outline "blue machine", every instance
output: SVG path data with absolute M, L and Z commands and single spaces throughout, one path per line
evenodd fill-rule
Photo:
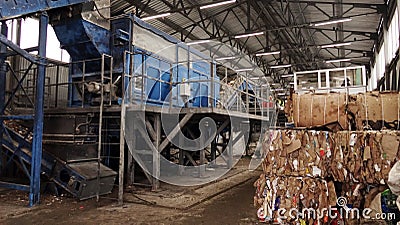
M 133 74 L 130 67 L 133 59 L 133 68 L 135 75 L 143 76 L 143 86 L 134 86 L 132 90 L 134 95 L 146 96 L 144 104 L 160 106 L 166 103 L 174 107 L 183 107 L 183 100 L 179 93 L 179 84 L 187 82 L 190 86 L 190 98 L 187 107 L 214 107 L 219 99 L 220 86 L 218 77 L 214 76 L 217 65 L 203 61 L 189 62 L 183 65 L 168 56 L 162 56 L 145 48 L 141 48 L 133 44 L 134 27 L 138 26 L 186 50 L 188 54 L 194 54 L 204 59 L 208 57 L 190 48 L 180 41 L 167 34 L 160 31 L 132 15 L 110 20 L 105 12 L 110 9 L 110 0 L 95 0 L 104 7 L 98 9 L 93 0 L 17 0 L 15 1 L 3 1 L 0 7 L 0 22 L 40 12 L 38 57 L 33 56 L 7 39 L 7 26 L 3 22 L 0 32 L 0 88 L 0 123 L 3 124 L 3 120 L 12 120 L 16 119 L 33 121 L 32 142 L 25 137 L 19 137 L 13 130 L 6 127 L 0 128 L 0 136 L 1 140 L 0 151 L 3 146 L 12 155 L 18 155 L 31 165 L 30 178 L 30 186 L 0 182 L 0 187 L 10 187 L 30 192 L 29 200 L 31 206 L 39 203 L 40 193 L 40 177 L 42 173 L 49 177 L 76 197 L 81 198 L 91 197 L 97 174 L 92 174 L 97 163 L 88 162 L 69 164 L 46 151 L 42 152 L 42 148 L 44 116 L 44 93 L 46 69 L 46 51 L 47 23 L 51 24 L 61 45 L 71 56 L 71 65 L 69 69 L 69 76 L 68 99 L 70 107 L 97 105 L 99 101 L 98 85 L 116 86 L 120 91 L 109 97 L 114 104 L 118 104 L 118 99 L 129 84 L 123 74 Z M 34 109 L 34 115 L 4 115 L 5 110 L 5 87 L 7 47 L 37 65 L 36 95 Z M 116 173 L 103 167 L 106 173 L 99 176 L 105 179 L 104 183 L 114 183 Z M 112 184 L 99 190 L 99 194 L 111 192 Z M 11 133 L 9 143 L 3 140 L 6 134 Z M 101 79 L 101 74 L 110 76 L 110 80 Z M 112 60 L 107 61 L 101 60 L 105 55 Z M 134 57 L 127 57 L 126 52 L 132 53 Z M 70 178 L 77 178 L 71 186 Z M 12 140 L 18 140 L 15 144 Z
M 191 95 L 188 107 L 214 107 L 219 99 L 220 86 L 218 77 L 211 78 L 211 72 L 216 70 L 215 65 L 209 63 L 199 62 L 192 62 L 192 68 L 190 68 L 170 62 L 142 49 L 135 48 L 135 52 L 141 53 L 134 56 L 134 68 L 135 74 L 146 74 L 148 77 L 144 79 L 144 92 L 146 96 L 146 104 L 153 105 L 157 105 L 168 104 L 168 95 L 171 95 L 172 99 L 172 106 L 177 107 L 183 106 L 183 101 L 179 95 L 179 89 L 178 84 L 186 82 L 190 85 Z M 140 96 L 142 89 L 135 86 L 135 95 Z M 212 80 L 214 83 L 214 95 L 212 100 L 209 99 L 212 94 L 211 86 Z M 129 58 L 125 61 L 128 62 L 126 70 L 129 72 Z M 138 96 L 136 101 L 140 100 Z M 211 66 L 215 67 L 211 70 Z
M 113 20 L 107 25 L 93 21 L 86 20 L 84 16 L 84 7 L 77 7 L 71 10 L 74 18 L 62 19 L 66 16 L 58 14 L 54 17 L 50 14 L 51 21 L 62 48 L 68 51 L 72 59 L 71 80 L 72 85 L 69 96 L 70 106 L 76 106 L 96 104 L 96 93 L 82 93 L 82 85 L 76 85 L 83 80 L 82 75 L 85 82 L 99 81 L 101 66 L 101 61 L 97 60 L 104 54 L 109 55 L 113 58 L 113 82 L 125 73 L 129 74 L 134 70 L 135 75 L 144 77 L 143 85 L 136 85 L 133 89 L 136 97 L 144 93 L 145 104 L 158 105 L 169 104 L 168 94 L 180 83 L 184 81 L 189 82 L 191 90 L 191 95 L 188 107 L 214 107 L 219 98 L 219 78 L 212 75 L 216 69 L 215 64 L 203 62 L 191 62 L 189 66 L 180 65 L 169 58 L 163 57 L 145 49 L 133 45 L 132 36 L 134 31 L 133 27 L 137 26 L 163 38 L 173 45 L 185 45 L 180 41 L 144 22 L 132 15 Z M 174 99 L 173 106 L 178 106 L 182 102 L 174 91 L 170 97 Z M 126 80 L 117 84 L 120 91 L 127 88 Z M 184 47 L 191 54 L 201 55 L 202 54 L 185 46 Z M 209 100 L 212 91 L 211 84 L 215 80 L 213 100 Z M 133 52 L 133 58 L 128 55 L 124 58 L 125 52 Z M 110 70 L 110 63 L 106 61 L 105 70 Z M 132 59 L 134 67 L 130 66 Z M 123 94 L 119 92 L 119 97 Z

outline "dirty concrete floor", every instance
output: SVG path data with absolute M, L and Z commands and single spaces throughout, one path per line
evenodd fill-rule
M 162 224 L 186 225 L 199 224 L 217 225 L 228 224 L 232 225 L 237 224 L 257 224 L 256 210 L 253 206 L 253 200 L 254 190 L 253 183 L 260 173 L 260 171 L 254 172 L 246 172 L 241 183 L 232 184 L 221 193 L 206 199 L 188 209 L 177 209 L 173 207 L 166 207 L 141 203 L 126 203 L 123 207 L 115 206 L 116 201 L 112 200 L 102 199 L 98 204 L 94 199 L 80 202 L 70 198 L 65 197 L 43 196 L 41 205 L 33 208 L 27 208 L 27 194 L 15 191 L 0 191 L 0 224 L 10 225 L 15 224 L 96 224 L 141 224 L 145 225 Z
M 254 178 L 226 192 L 221 195 L 194 208 L 199 214 L 194 214 L 194 212 L 191 216 L 187 216 L 182 222 L 181 225 L 198 224 L 216 225 L 227 224 L 256 224 L 256 210 L 253 205 L 253 199 L 254 191 L 253 184 L 256 178 Z

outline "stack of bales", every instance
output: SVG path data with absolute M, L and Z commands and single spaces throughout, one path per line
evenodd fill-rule
M 371 92 L 363 94 L 349 95 L 341 93 L 293 95 L 289 112 L 294 121 L 296 128 L 291 130 L 272 130 L 263 138 L 266 143 L 263 150 L 265 157 L 262 164 L 264 172 L 255 183 L 256 191 L 254 203 L 258 208 L 258 214 L 260 221 L 276 221 L 289 224 L 329 224 L 343 219 L 349 224 L 360 224 L 362 220 L 361 216 L 346 215 L 346 210 L 353 209 L 362 210 L 369 207 L 372 200 L 376 194 L 386 189 L 389 171 L 399 159 L 400 132 L 398 131 L 399 111 L 398 103 L 400 99 L 399 93 L 382 93 Z

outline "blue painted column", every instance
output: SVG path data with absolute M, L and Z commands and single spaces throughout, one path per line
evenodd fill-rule
M 5 56 L 1 57 L 1 55 L 7 52 L 7 46 L 3 44 L 0 43 L 0 172 L 3 166 L 3 148 L 2 150 L 3 134 L 4 132 L 2 124 L 3 124 L 3 120 L 1 116 L 5 115 L 4 114 L 4 112 L 6 89 L 6 77 L 7 67 L 5 62 L 6 58 Z M 1 34 L 5 36 L 7 36 L 8 32 L 8 28 L 6 23 L 4 20 L 1 25 Z
M 40 58 L 40 63 L 38 66 L 38 72 L 36 82 L 35 110 L 34 121 L 33 135 L 32 146 L 32 158 L 31 171 L 30 184 L 29 205 L 32 206 L 38 204 L 40 199 L 40 180 L 42 153 L 43 120 L 44 114 L 44 90 L 45 82 L 46 68 L 45 64 L 47 36 L 48 16 L 46 12 L 43 12 L 40 17 L 39 28 L 39 49 L 38 53 Z

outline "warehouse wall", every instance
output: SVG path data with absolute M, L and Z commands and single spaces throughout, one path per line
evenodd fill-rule
M 389 5 L 388 11 L 385 16 L 382 17 L 381 25 L 378 32 L 379 38 L 373 49 L 375 54 L 374 59 L 371 64 L 371 71 L 368 83 L 368 90 L 393 91 L 400 91 L 400 83 L 399 74 L 400 64 L 399 60 L 400 26 L 400 0 L 394 1 L 393 0 L 388 3 Z

